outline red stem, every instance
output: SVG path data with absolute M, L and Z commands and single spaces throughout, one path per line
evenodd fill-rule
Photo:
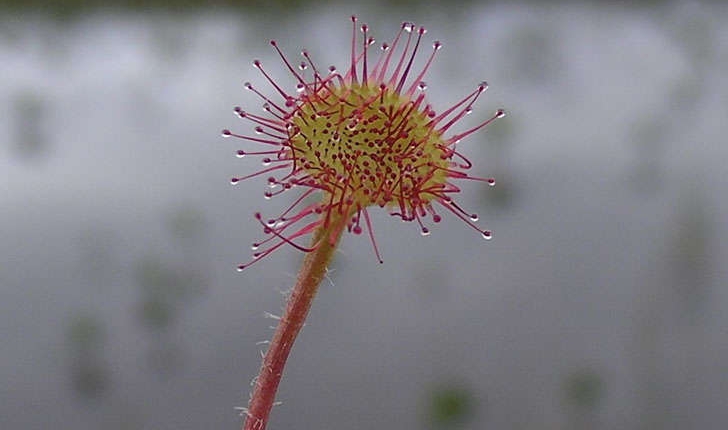
M 286 309 L 280 320 L 263 360 L 247 410 L 243 430 L 265 430 L 270 413 L 283 372 L 285 364 L 297 335 L 302 327 L 320 283 L 325 275 L 328 264 L 331 260 L 340 236 L 342 229 L 341 223 L 346 221 L 346 217 L 337 217 L 322 225 L 314 232 L 312 244 L 318 244 L 313 251 L 307 253 L 305 258 L 295 286 L 288 300 Z

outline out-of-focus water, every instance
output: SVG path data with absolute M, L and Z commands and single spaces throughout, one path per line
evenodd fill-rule
M 727 290 L 728 232 L 726 119 L 728 115 L 728 8 L 683 2 L 662 6 L 634 8 L 564 5 L 471 6 L 459 13 L 422 7 L 403 17 L 384 10 L 358 11 L 380 41 L 393 35 L 402 19 L 414 19 L 445 44 L 427 80 L 429 97 L 437 109 L 459 99 L 485 78 L 491 87 L 468 120 L 471 126 L 503 106 L 510 116 L 459 146 L 475 162 L 474 175 L 497 177 L 496 188 L 466 183 L 461 202 L 481 215 L 481 224 L 495 231 L 490 243 L 450 216 L 423 239 L 416 227 L 374 211 L 375 233 L 386 264 L 378 265 L 366 237 L 346 237 L 289 363 L 269 428 L 451 428 L 650 429 L 721 428 L 728 420 L 724 400 L 728 395 Z M 301 257 L 293 251 L 280 252 L 239 275 L 233 268 L 250 257 L 249 244 L 262 236 L 251 214 L 259 210 L 273 214 L 290 200 L 263 200 L 264 179 L 229 187 L 228 178 L 255 170 L 255 161 L 234 157 L 238 143 L 218 137 L 223 127 L 245 132 L 250 126 L 231 115 L 236 104 L 253 110 L 260 103 L 241 83 L 265 84 L 250 62 L 259 57 L 276 79 L 288 79 L 267 42 L 273 37 L 293 57 L 305 46 L 322 65 L 346 65 L 351 9 L 328 6 L 280 20 L 238 13 L 173 15 L 108 12 L 58 22 L 35 14 L 0 17 L 0 423 L 0 428 L 147 429 L 238 428 L 235 406 L 244 406 L 271 324 L 263 312 L 278 314 Z

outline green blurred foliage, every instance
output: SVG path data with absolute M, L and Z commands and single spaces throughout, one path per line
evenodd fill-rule
M 61 19 L 69 18 L 103 9 L 108 10 L 151 11 L 156 10 L 175 13 L 176 12 L 184 13 L 197 9 L 203 9 L 210 12 L 220 9 L 238 9 L 242 12 L 271 13 L 280 13 L 284 10 L 286 15 L 301 8 L 317 3 L 333 3 L 333 1 L 322 2 L 310 1 L 282 0 L 250 0 L 246 1 L 224 0 L 209 1 L 189 0 L 171 0 L 167 1 L 155 0 L 148 1 L 140 0 L 124 0 L 120 1 L 98 0 L 29 0 L 21 2 L 10 0 L 0 0 L 0 10 L 4 10 L 20 12 L 42 12 Z
M 101 321 L 93 315 L 85 312 L 80 312 L 74 316 L 68 325 L 66 336 L 70 350 L 71 365 L 70 363 L 71 384 L 73 391 L 80 397 L 86 400 L 96 399 L 102 396 L 110 386 L 110 372 L 103 356 L 103 350 L 105 338 L 105 333 Z
M 139 312 L 139 317 L 143 325 L 150 328 L 161 328 L 169 326 L 173 320 L 174 310 L 171 304 L 159 297 L 151 296 L 141 302 Z
M 676 221 L 676 225 L 672 232 L 669 245 L 670 253 L 668 261 L 672 272 L 671 281 L 683 306 L 679 315 L 695 322 L 704 316 L 705 307 L 711 298 L 711 276 L 713 254 L 714 223 L 707 207 L 708 201 L 704 191 L 697 186 L 690 186 L 682 198 Z
M 157 9 L 172 12 L 184 12 L 193 9 L 204 9 L 208 11 L 214 11 L 218 9 L 238 9 L 242 12 L 248 13 L 275 14 L 284 16 L 294 16 L 296 12 L 315 6 L 342 4 L 340 1 L 332 0 L 217 0 L 213 1 L 207 0 L 152 0 L 148 1 L 140 0 L 124 0 L 120 1 L 100 0 L 28 0 L 21 2 L 13 0 L 0 0 L 0 10 L 21 11 L 38 11 L 62 18 L 70 17 L 100 9 L 122 9 L 140 11 Z M 425 5 L 431 7 L 447 8 L 452 12 L 462 12 L 465 5 L 495 3 L 490 0 L 462 0 L 453 2 L 452 0 L 432 0 Z M 420 0 L 381 0 L 368 2 L 366 6 L 377 7 L 398 8 L 403 9 L 424 6 Z M 647 6 L 654 6 L 667 1 L 663 0 L 644 0 L 631 2 L 624 4 Z M 551 3 L 561 3 L 557 1 L 548 2 L 531 0 L 534 4 Z M 362 4 L 350 2 L 353 7 L 361 8 Z
M 110 376 L 107 367 L 101 363 L 96 361 L 90 361 L 78 360 L 72 367 L 72 382 L 73 390 L 81 397 L 85 399 L 95 399 L 100 397 L 108 390 L 110 383 Z
M 475 404 L 472 392 L 467 387 L 460 385 L 445 385 L 436 388 L 431 392 L 427 414 L 429 423 L 436 428 L 451 428 L 468 422 L 474 414 Z
M 142 288 L 142 298 L 139 305 L 139 318 L 144 326 L 155 329 L 165 329 L 174 322 L 178 306 L 183 302 L 202 293 L 204 289 L 204 281 L 196 271 L 167 264 L 156 258 L 147 258 L 139 262 L 135 273 L 136 283 Z
M 566 400 L 569 404 L 582 408 L 591 409 L 597 406 L 603 395 L 604 388 L 601 376 L 593 370 L 589 369 L 582 369 L 573 372 L 566 376 L 564 383 L 564 392 Z
M 512 30 L 507 41 L 503 46 L 508 48 L 502 52 L 502 60 L 506 64 L 511 84 L 530 85 L 540 89 L 557 82 L 564 75 L 565 61 L 562 54 L 557 27 L 547 22 L 536 26 L 529 23 Z
M 183 239 L 196 239 L 203 235 L 203 231 L 205 226 L 205 219 L 203 214 L 197 209 L 193 207 L 181 207 L 173 212 L 168 219 L 168 226 L 173 237 Z
M 49 142 L 43 127 L 46 115 L 46 107 L 43 99 L 41 95 L 35 91 L 31 90 L 23 90 L 14 96 L 12 104 L 12 116 L 14 132 L 13 146 L 14 151 L 20 158 L 25 159 L 38 158 L 44 155 L 48 152 Z
M 507 160 L 515 142 L 518 128 L 511 116 L 506 117 L 489 125 L 483 138 L 488 148 L 483 150 L 482 158 L 486 161 L 485 175 L 494 177 L 497 185 L 493 186 L 482 184 L 480 193 L 486 210 L 492 212 L 512 209 L 515 202 L 517 192 L 516 187 L 517 179 L 509 167 Z
M 105 335 L 100 321 L 92 315 L 85 313 L 80 313 L 75 315 L 69 325 L 67 332 L 67 338 L 74 349 L 85 351 L 91 350 L 97 348 L 103 343 Z

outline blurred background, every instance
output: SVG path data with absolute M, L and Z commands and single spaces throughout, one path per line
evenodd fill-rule
M 282 250 L 241 274 L 234 267 L 250 258 L 250 244 L 263 236 L 252 213 L 277 214 L 294 196 L 263 200 L 264 179 L 230 187 L 228 178 L 256 170 L 258 161 L 234 157 L 243 142 L 219 137 L 223 127 L 246 133 L 252 127 L 232 114 L 236 104 L 253 111 L 261 104 L 241 83 L 266 84 L 250 63 L 258 57 L 278 80 L 294 87 L 267 42 L 274 37 L 292 59 L 306 46 L 320 66 L 347 64 L 351 13 L 358 14 L 380 42 L 391 38 L 405 19 L 428 27 L 427 45 L 438 38 L 445 45 L 427 78 L 429 99 L 440 110 L 487 80 L 491 88 L 460 128 L 464 130 L 504 106 L 510 115 L 458 147 L 474 162 L 473 175 L 497 177 L 496 188 L 466 183 L 460 201 L 495 233 L 489 243 L 454 217 L 448 217 L 424 239 L 417 228 L 373 210 L 375 231 L 386 264 L 378 265 L 366 237 L 346 236 L 289 362 L 269 429 L 720 429 L 728 423 L 728 268 L 728 167 L 728 81 L 728 6 L 713 3 L 644 1 L 619 6 L 576 2 L 349 2 L 75 1 L 0 1 L 0 429 L 238 429 L 241 422 L 236 407 L 245 406 L 273 321 L 265 313 L 279 314 L 302 255 Z

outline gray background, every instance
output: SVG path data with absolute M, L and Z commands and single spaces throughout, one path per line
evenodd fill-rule
M 429 99 L 440 111 L 486 79 L 491 86 L 461 130 L 505 106 L 510 116 L 459 145 L 475 164 L 473 174 L 498 178 L 496 188 L 468 183 L 458 201 L 481 215 L 481 225 L 495 232 L 489 243 L 451 215 L 421 238 L 418 228 L 372 209 L 375 232 L 386 264 L 378 265 L 366 236 L 346 236 L 293 353 L 272 416 L 270 429 L 721 429 L 728 423 L 728 375 L 727 204 L 728 7 L 682 1 L 610 7 L 595 3 L 540 3 L 348 4 L 262 5 L 229 8 L 221 3 L 107 7 L 102 4 L 35 2 L 26 7 L 2 2 L 0 33 L 0 429 L 236 429 L 240 424 L 235 407 L 244 405 L 273 321 L 264 312 L 279 313 L 302 255 L 285 249 L 239 275 L 233 268 L 250 257 L 249 244 L 263 236 L 252 213 L 276 214 L 294 195 L 265 201 L 263 179 L 231 187 L 228 178 L 257 170 L 256 161 L 233 156 L 244 144 L 218 135 L 223 127 L 246 133 L 251 127 L 231 114 L 234 105 L 254 111 L 260 104 L 241 83 L 266 84 L 250 63 L 259 57 L 279 82 L 294 87 L 267 42 L 274 37 L 292 59 L 306 46 L 320 65 L 347 66 L 351 13 L 357 13 L 380 41 L 391 38 L 403 19 L 428 27 L 427 43 L 439 39 L 445 44 L 427 78 Z

